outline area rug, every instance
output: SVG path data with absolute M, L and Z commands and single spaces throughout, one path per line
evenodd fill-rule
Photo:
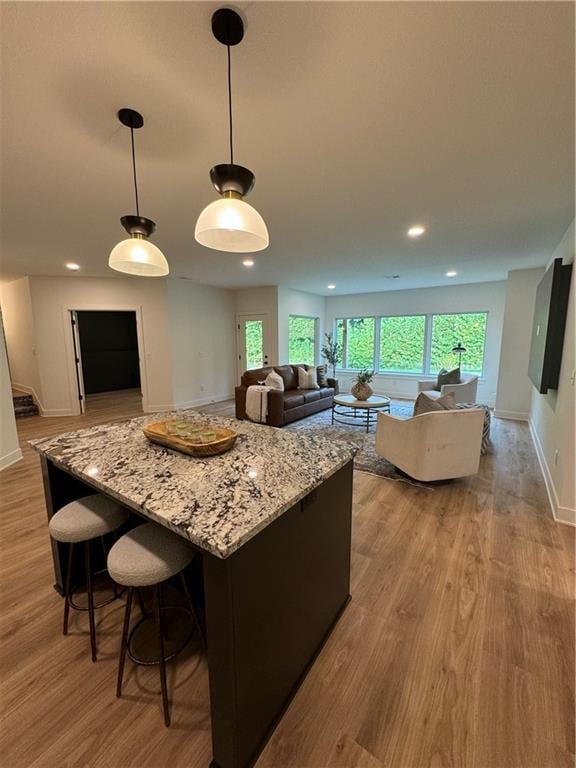
M 284 429 L 316 436 L 321 435 L 327 442 L 340 441 L 351 443 L 359 448 L 354 461 L 354 469 L 392 480 L 403 482 L 421 487 L 433 488 L 435 484 L 419 482 L 407 476 L 386 460 L 377 454 L 375 448 L 375 426 L 371 427 L 371 431 L 366 433 L 364 425 L 331 424 L 331 410 L 329 409 L 305 418 L 284 427 Z M 391 415 L 403 418 L 409 418 L 413 411 L 413 403 L 408 401 L 393 401 L 391 403 Z

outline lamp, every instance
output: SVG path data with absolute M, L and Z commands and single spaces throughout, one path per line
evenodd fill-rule
M 121 217 L 120 221 L 130 237 L 121 241 L 112 249 L 109 259 L 109 266 L 113 269 L 122 273 L 140 276 L 155 277 L 166 276 L 169 272 L 169 267 L 166 259 L 160 249 L 147 240 L 154 231 L 156 226 L 154 221 L 140 216 L 136 168 L 134 137 L 134 130 L 142 127 L 144 123 L 142 115 L 134 110 L 127 108 L 123 108 L 118 113 L 118 118 L 122 124 L 130 128 L 131 136 L 132 160 L 136 208 L 136 215 L 128 215 Z
M 201 212 L 195 227 L 195 238 L 200 244 L 212 249 L 229 252 L 248 253 L 263 250 L 269 245 L 269 237 L 266 225 L 261 215 L 243 199 L 254 188 L 255 176 L 249 169 L 234 163 L 231 73 L 231 61 L 230 48 L 240 43 L 244 35 L 244 26 L 241 17 L 234 11 L 228 8 L 221 8 L 212 15 L 212 31 L 216 39 L 227 47 L 228 69 L 228 102 L 230 163 L 215 165 L 210 172 L 210 179 L 221 198 L 211 203 Z
M 458 354 L 459 358 L 458 365 L 459 369 L 461 366 L 461 359 L 462 353 L 466 352 L 466 347 L 465 349 L 462 345 L 460 341 L 452 350 L 453 353 Z

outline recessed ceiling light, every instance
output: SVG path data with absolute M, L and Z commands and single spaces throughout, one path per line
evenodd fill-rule
M 80 266 L 76 263 L 70 262 L 65 264 L 66 268 L 72 271 L 76 271 L 80 270 Z
M 418 238 L 422 236 L 426 231 L 425 227 L 421 225 L 414 225 L 408 229 L 407 233 L 408 237 L 413 238 Z
M 244 259 L 242 263 L 245 267 L 250 267 L 254 266 L 255 263 L 253 259 L 249 258 L 245 259 Z
M 446 277 L 451 278 L 455 277 L 458 274 L 456 270 L 450 270 L 446 272 Z
M 332 284 L 328 284 L 327 287 L 330 290 L 334 290 L 336 287 L 336 285 L 331 283 Z

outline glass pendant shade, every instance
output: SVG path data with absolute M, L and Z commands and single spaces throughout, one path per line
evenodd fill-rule
M 127 274 L 140 276 L 157 277 L 166 276 L 169 272 L 168 263 L 160 249 L 147 240 L 141 237 L 130 237 L 118 243 L 110 253 L 109 266 L 115 270 Z
M 269 237 L 266 225 L 261 215 L 250 205 L 241 199 L 225 197 L 210 203 L 201 213 L 197 221 L 195 231 L 195 239 L 202 245 L 215 250 L 238 253 L 250 253 L 262 250 L 269 246 Z

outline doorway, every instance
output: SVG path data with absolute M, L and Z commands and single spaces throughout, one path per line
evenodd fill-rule
M 75 310 L 71 312 L 78 395 L 82 412 L 106 408 L 112 405 L 139 403 L 140 409 L 142 396 L 138 339 L 138 330 L 136 312 L 129 310 Z
M 237 315 L 237 337 L 238 377 L 239 381 L 245 370 L 251 370 L 268 366 L 269 357 L 268 352 L 270 345 L 270 327 L 268 314 L 245 315 Z

